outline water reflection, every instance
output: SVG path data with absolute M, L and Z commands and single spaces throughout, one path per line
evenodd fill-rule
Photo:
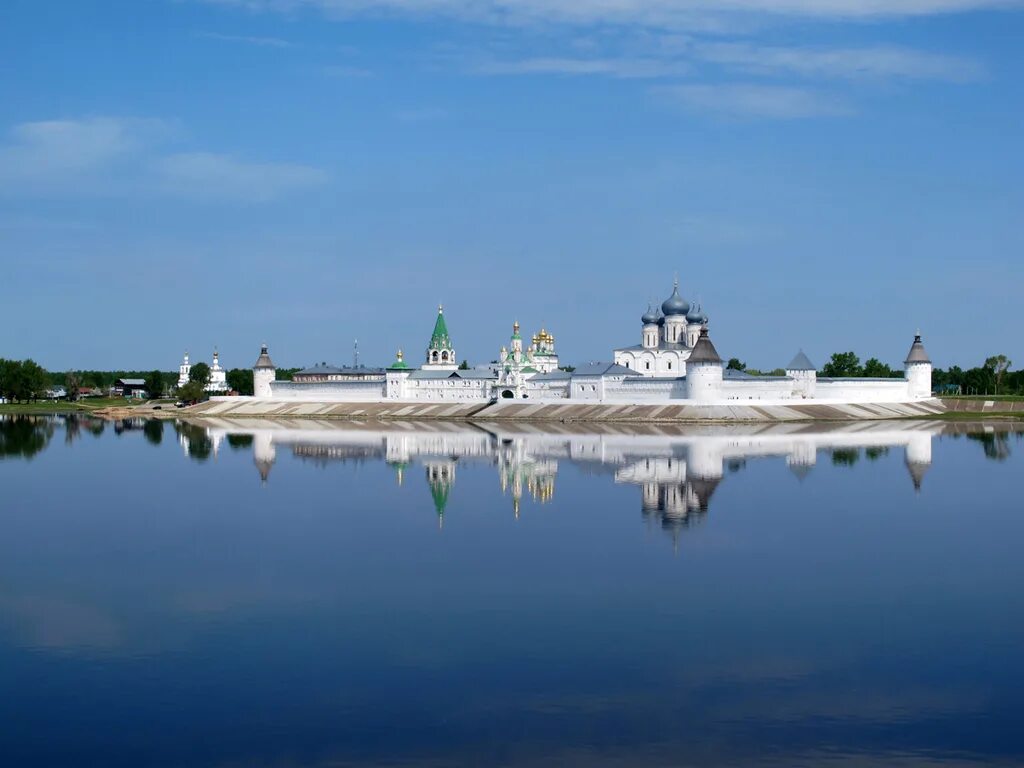
M 53 419 L 26 415 L 2 415 L 0 419 L 0 458 L 15 458 L 30 459 L 46 448 L 54 432 L 54 424 Z
M 525 497 L 541 505 L 554 497 L 560 461 L 587 467 L 590 472 L 611 473 L 616 483 L 639 486 L 642 517 L 657 522 L 674 537 L 708 513 L 713 495 L 726 474 L 745 470 L 750 459 L 781 458 L 797 479 L 805 479 L 823 455 L 835 467 L 855 467 L 862 459 L 876 463 L 901 448 L 907 476 L 918 493 L 932 462 L 932 440 L 947 436 L 980 442 L 988 459 L 1003 460 L 1010 455 L 1012 440 L 1021 438 L 1020 428 L 1013 423 L 875 422 L 847 424 L 675 427 L 591 425 L 574 429 L 561 425 L 465 425 L 446 423 L 283 421 L 247 421 L 207 419 L 175 425 L 186 455 L 201 461 L 215 455 L 225 439 L 234 450 L 250 447 L 261 483 L 267 484 L 280 449 L 297 459 L 317 465 L 385 461 L 402 485 L 413 467 L 419 464 L 441 526 L 456 483 L 458 464 L 474 463 L 492 467 L 517 519 Z

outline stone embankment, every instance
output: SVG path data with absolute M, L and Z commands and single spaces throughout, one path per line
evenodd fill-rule
M 933 417 L 946 413 L 943 404 L 934 399 L 910 403 L 856 404 L 718 405 L 653 405 L 507 402 L 454 404 L 393 402 L 369 403 L 326 403 L 262 400 L 246 398 L 218 398 L 184 410 L 182 414 L 236 418 L 298 418 L 362 420 L 393 419 L 469 420 L 476 421 L 508 420 L 572 422 L 600 421 L 662 423 L 697 422 L 777 422 L 819 420 L 826 421 L 849 421 Z

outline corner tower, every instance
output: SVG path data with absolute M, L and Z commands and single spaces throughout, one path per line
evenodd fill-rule
M 707 328 L 702 328 L 695 346 L 687 361 L 687 371 L 686 378 L 690 399 L 702 402 L 712 401 L 720 398 L 723 380 L 722 361 L 708 335 Z
M 923 346 L 920 333 L 917 333 L 906 360 L 904 376 L 908 384 L 908 393 L 911 398 L 928 398 L 932 396 L 932 371 L 933 367 L 928 355 Z
M 276 369 L 268 353 L 268 347 L 265 343 L 261 347 L 261 352 L 256 362 L 253 367 L 253 375 L 254 397 L 268 399 L 272 397 L 272 389 L 271 385 L 276 379 Z

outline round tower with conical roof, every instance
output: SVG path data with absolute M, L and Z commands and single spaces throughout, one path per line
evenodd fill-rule
M 721 399 L 723 378 L 722 361 L 709 337 L 706 327 L 701 330 L 692 352 L 686 362 L 686 377 L 689 399 L 705 402 Z
M 906 359 L 904 375 L 908 385 L 908 393 L 911 398 L 928 398 L 932 396 L 932 373 L 933 367 L 928 355 L 923 346 L 920 333 L 918 331 Z
M 276 369 L 268 353 L 268 347 L 264 343 L 261 347 L 261 352 L 253 368 L 253 393 L 255 397 L 260 398 L 268 399 L 272 397 L 272 384 L 276 379 Z

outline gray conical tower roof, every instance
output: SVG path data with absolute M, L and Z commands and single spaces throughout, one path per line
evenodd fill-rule
M 692 352 L 687 361 L 688 364 L 693 363 L 716 363 L 720 364 L 722 360 L 708 335 L 708 329 L 705 327 L 701 329 L 700 334 Z
M 275 366 L 268 354 L 268 348 L 266 344 L 261 345 L 261 352 L 253 368 L 254 370 L 261 369 L 274 369 Z
M 785 370 L 802 371 L 815 371 L 816 367 L 811 362 L 802 349 L 794 356 L 794 357 Z
M 930 464 L 925 462 L 917 462 L 907 461 L 906 464 L 916 492 L 920 492 L 923 482 L 924 476 L 930 468 Z
M 923 346 L 921 339 L 921 334 L 916 334 L 905 363 L 931 363 L 927 353 Z

